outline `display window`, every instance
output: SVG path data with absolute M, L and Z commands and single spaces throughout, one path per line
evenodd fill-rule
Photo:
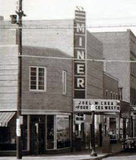
M 57 137 L 56 135 L 57 139 L 57 148 L 61 148 L 70 147 L 70 129 L 69 120 L 69 116 L 59 115 L 57 115 L 56 118 L 56 131 Z
M 15 124 L 16 120 L 15 122 L 15 115 L 10 122 L 9 122 L 7 127 L 0 127 L 0 150 L 15 150 L 16 148 L 16 135 L 15 130 L 16 130 L 15 126 L 16 122 Z
M 58 149 L 69 147 L 70 147 L 70 120 L 69 115 L 47 115 L 47 150 Z

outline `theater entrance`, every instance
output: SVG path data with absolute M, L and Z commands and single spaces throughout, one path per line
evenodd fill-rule
M 90 148 L 92 152 L 90 153 L 94 154 L 95 152 L 95 146 L 96 144 L 100 146 L 102 146 L 102 143 L 105 144 L 105 140 L 101 138 L 106 137 L 108 139 L 108 143 L 110 143 L 109 135 L 107 135 L 106 131 L 108 126 L 106 120 L 108 116 L 121 119 L 120 118 L 120 101 L 116 100 L 106 99 L 74 99 L 73 103 L 74 105 L 73 107 L 74 111 L 74 112 L 77 116 L 79 113 L 78 120 L 76 115 L 75 124 L 79 125 L 78 126 L 78 132 L 81 133 L 82 133 L 81 123 L 82 124 L 84 124 L 85 128 L 84 133 L 85 131 L 85 138 L 87 142 L 88 140 L 88 136 L 90 141 L 89 148 Z M 81 117 L 81 114 L 86 116 L 83 118 L 79 120 L 79 117 Z M 118 136 L 119 134 L 119 128 L 120 130 L 119 119 L 118 124 Z M 78 135 L 80 135 L 79 133 Z M 90 130 L 87 130 L 88 129 Z M 97 137 L 99 138 L 96 138 Z

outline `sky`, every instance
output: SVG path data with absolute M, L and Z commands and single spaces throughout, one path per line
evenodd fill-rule
M 74 18 L 74 11 L 77 5 L 78 6 L 82 6 L 86 12 L 87 16 L 87 26 L 92 26 L 91 30 L 96 29 L 101 30 L 105 29 L 106 30 L 111 30 L 109 26 L 132 25 L 136 25 L 136 0 L 23 0 L 23 9 L 27 17 L 23 18 L 25 20 L 33 20 L 54 19 L 69 19 Z M 0 15 L 4 16 L 6 20 L 9 20 L 9 16 L 10 14 L 14 14 L 16 9 L 18 0 L 0 0 Z M 132 29 L 136 34 L 136 27 L 131 28 L 129 27 L 123 28 L 125 27 L 112 27 L 112 30 L 121 30 L 128 28 Z M 99 26 L 107 26 L 109 27 L 102 28 Z

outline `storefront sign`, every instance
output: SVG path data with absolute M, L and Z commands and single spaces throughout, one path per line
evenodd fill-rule
M 75 114 L 74 120 L 75 118 L 75 123 L 78 124 L 84 123 L 85 117 L 85 115 L 83 114 Z
M 85 78 L 86 70 L 85 60 L 86 54 L 86 37 L 85 20 L 86 22 L 85 15 L 85 11 L 77 10 L 75 12 L 74 30 L 74 59 L 75 57 L 74 64 L 74 94 L 74 98 L 85 98 L 85 90 L 86 82 Z
M 111 100 L 95 99 L 74 99 L 74 111 L 77 112 L 93 112 L 91 111 L 100 112 L 120 112 L 120 110 L 119 101 L 117 100 Z
M 21 135 L 21 130 L 20 123 L 20 119 L 18 117 L 16 120 L 16 134 L 19 138 Z

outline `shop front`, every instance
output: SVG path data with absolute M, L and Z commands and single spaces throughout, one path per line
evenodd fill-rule
M 51 115 L 28 115 L 23 117 L 27 117 L 27 121 L 24 125 L 23 133 L 24 131 L 23 138 L 23 146 L 25 146 L 30 153 L 30 154 L 34 155 L 38 155 L 48 153 L 53 153 L 58 152 L 61 150 L 70 150 L 71 144 L 71 139 L 70 137 L 71 133 L 71 129 L 70 124 L 71 119 L 69 114 L 63 114 L 53 115 L 49 114 Z M 24 130 L 27 129 L 27 131 Z
M 11 150 L 9 151 L 17 149 L 16 148 L 16 138 L 15 127 L 15 123 L 16 119 L 15 121 L 16 113 L 14 112 L 0 112 L 0 151 Z
M 29 154 L 34 155 L 39 155 L 43 154 L 48 153 L 64 152 L 69 150 L 70 152 L 71 144 L 71 118 L 70 114 L 51 114 L 47 115 L 23 115 L 22 136 L 22 149 L 23 155 Z M 4 156 L 6 153 L 14 155 L 16 154 L 16 117 L 15 112 L 2 112 L 4 113 L 0 113 L 0 154 L 4 153 Z
M 121 101 L 120 104 L 121 108 L 120 117 L 121 117 L 120 122 L 120 136 L 122 140 L 126 140 L 125 139 L 132 136 L 133 129 L 132 125 L 131 114 L 131 108 L 129 103 L 124 101 Z

